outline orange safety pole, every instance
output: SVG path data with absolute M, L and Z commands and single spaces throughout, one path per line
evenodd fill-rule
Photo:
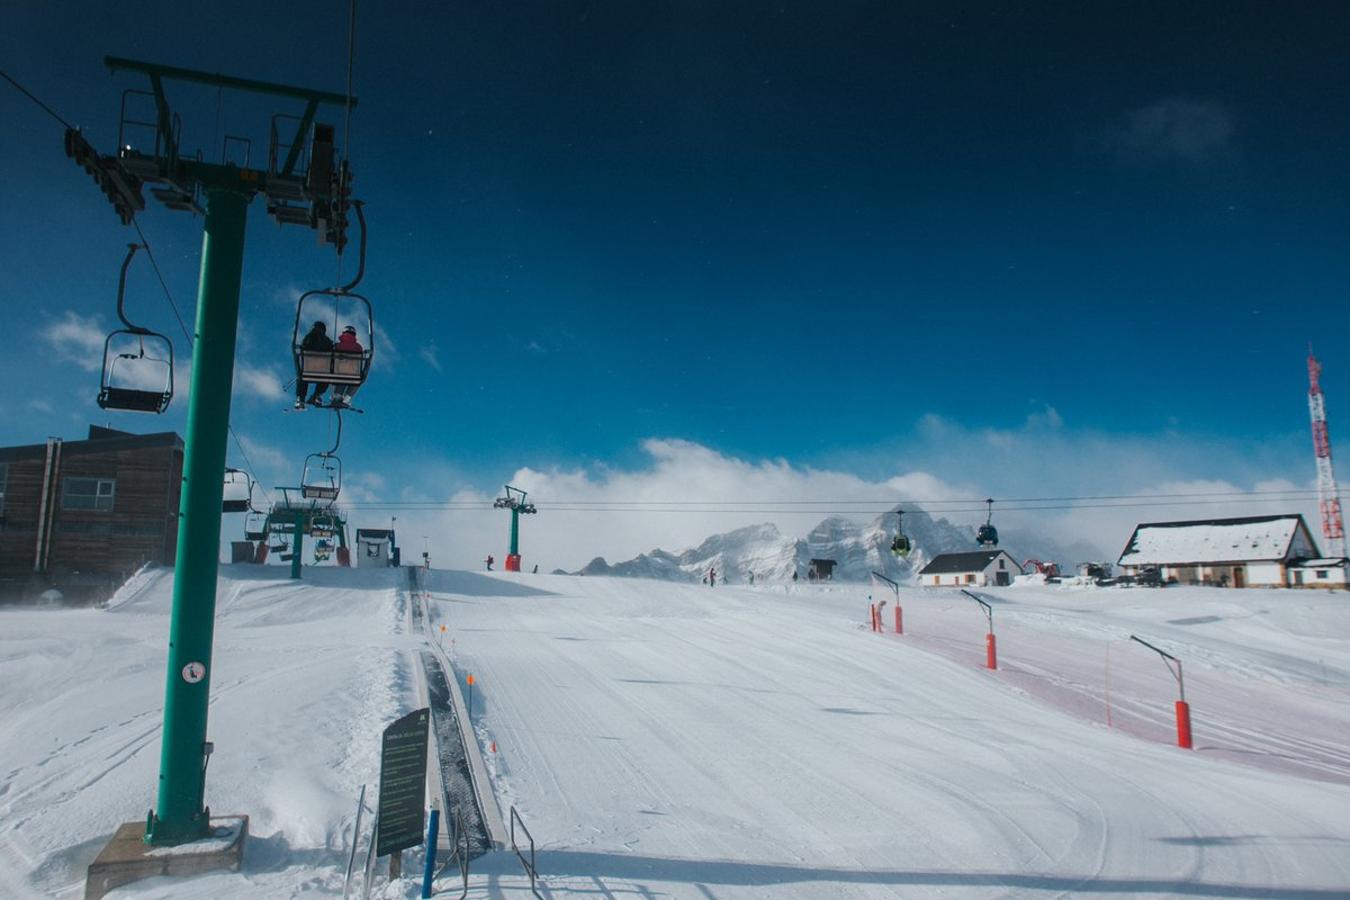
M 1178 746 L 1185 749 L 1193 749 L 1189 704 L 1183 700 L 1178 700 L 1175 705 L 1176 711 Z
M 895 608 L 895 634 L 903 634 L 902 613 L 902 609 L 898 603 Z
M 986 635 L 986 668 L 994 670 L 998 669 L 997 662 L 996 641 L 994 633 L 991 632 Z

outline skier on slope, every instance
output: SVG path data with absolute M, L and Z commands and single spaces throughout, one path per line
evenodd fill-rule
M 708 583 L 710 587 L 715 587 L 716 581 L 716 572 L 715 568 L 710 568 L 708 575 Z

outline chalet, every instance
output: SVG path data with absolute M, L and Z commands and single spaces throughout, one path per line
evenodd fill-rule
M 808 569 L 808 580 L 813 581 L 819 581 L 832 580 L 833 576 L 833 571 L 837 563 L 832 559 L 810 559 Z
M 70 441 L 52 438 L 41 444 L 0 448 L 0 599 L 20 599 L 54 587 L 70 598 L 95 596 L 116 586 L 144 563 L 171 564 L 175 561 L 178 516 L 183 467 L 183 441 L 174 433 L 135 435 L 91 425 L 86 440 Z
M 1167 582 L 1239 587 L 1273 587 L 1344 583 L 1344 561 L 1323 560 L 1301 514 L 1275 515 L 1141 524 L 1136 527 L 1118 561 L 1123 573 L 1133 575 L 1155 570 Z
M 1011 555 L 1002 550 L 984 550 L 967 552 L 939 554 L 919 572 L 921 585 L 930 586 L 972 586 L 1010 585 L 1014 575 L 1022 575 L 1022 570 Z

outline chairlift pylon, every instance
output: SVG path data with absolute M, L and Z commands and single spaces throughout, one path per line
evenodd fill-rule
M 98 404 L 102 409 L 159 414 L 165 412 L 171 403 L 174 391 L 174 362 L 172 342 L 166 336 L 130 322 L 125 313 L 125 292 L 127 273 L 131 261 L 141 244 L 128 244 L 128 251 L 120 270 L 117 300 L 117 314 L 124 327 L 111 332 L 105 340 Z
M 992 524 L 992 509 L 993 499 L 990 498 L 986 500 L 988 507 L 988 511 L 986 523 L 978 528 L 976 538 L 978 544 L 983 547 L 996 547 L 999 541 L 997 529 Z
M 366 382 L 372 362 L 375 336 L 372 305 L 367 298 L 352 291 L 364 276 L 366 245 L 366 227 L 361 201 L 353 201 L 361 229 L 358 270 L 353 281 L 339 287 L 307 291 L 302 295 L 297 305 L 293 329 L 292 352 L 297 381 L 302 392 L 306 385 L 325 385 L 335 390 L 330 406 L 337 409 L 350 404 L 350 398 Z M 339 328 L 350 327 L 356 331 L 358 344 L 365 337 L 359 351 L 342 349 L 338 346 Z M 321 324 L 331 348 L 306 347 L 305 342 L 310 332 Z M 363 328 L 359 328 L 352 320 L 363 321 Z M 331 313 L 331 334 L 327 333 Z

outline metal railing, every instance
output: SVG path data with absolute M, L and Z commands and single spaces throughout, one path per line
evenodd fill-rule
M 436 874 L 433 879 L 433 883 L 452 865 L 457 865 L 460 872 L 462 887 L 462 891 L 457 900 L 465 900 L 469 889 L 469 882 L 470 848 L 468 834 L 464 828 L 462 810 L 456 806 L 453 822 L 453 850 L 446 862 Z
M 535 860 L 535 843 L 529 831 L 513 805 L 510 809 L 510 840 L 512 849 L 516 854 L 529 878 L 531 892 L 533 896 L 542 900 L 542 896 L 536 889 L 537 870 Z M 517 822 L 529 843 L 529 856 L 528 861 L 522 852 L 516 839 L 516 830 Z

